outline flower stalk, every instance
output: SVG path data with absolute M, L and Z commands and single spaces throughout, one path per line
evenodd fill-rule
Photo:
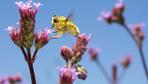
M 144 68 L 144 71 L 148 82 L 148 69 L 146 63 L 144 54 L 143 50 L 142 46 L 143 48 L 143 42 L 139 42 L 135 36 L 130 29 L 126 24 L 123 24 L 124 29 L 125 29 L 132 38 L 136 44 L 138 48 L 140 55 L 140 59 L 141 57 L 142 64 Z

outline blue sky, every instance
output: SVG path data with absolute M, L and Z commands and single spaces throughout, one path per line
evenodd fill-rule
M 80 29 L 81 33 L 86 33 L 88 34 L 92 32 L 93 36 L 89 44 L 90 47 L 96 47 L 101 48 L 101 53 L 99 58 L 109 73 L 111 72 L 111 66 L 114 62 L 118 64 L 120 59 L 129 53 L 133 55 L 133 61 L 126 74 L 122 84 L 147 84 L 147 82 L 143 71 L 144 71 L 142 66 L 140 57 L 135 44 L 128 34 L 123 28 L 118 25 L 114 24 L 112 25 L 108 25 L 104 22 L 97 21 L 97 18 L 101 11 L 106 10 L 110 10 L 117 1 L 118 0 L 33 0 L 35 1 L 39 1 L 44 4 L 41 8 L 40 6 L 38 13 L 36 17 L 36 28 L 39 29 L 44 30 L 44 28 L 52 26 L 50 22 L 53 15 L 62 15 L 67 16 L 70 11 L 74 11 L 74 21 Z M 8 33 L 4 29 L 11 25 L 15 25 L 19 20 L 19 15 L 18 10 L 16 5 L 14 4 L 15 0 L 2 0 L 0 4 L 0 47 L 1 47 L 0 52 L 0 76 L 7 75 L 12 75 L 17 73 L 21 73 L 26 83 L 30 84 L 30 78 L 28 68 L 19 49 L 13 43 L 9 38 Z M 58 84 L 58 72 L 56 67 L 64 65 L 64 61 L 60 56 L 59 51 L 62 45 L 66 45 L 71 46 L 75 42 L 75 38 L 70 35 L 64 35 L 62 38 L 54 40 L 49 41 L 48 45 L 47 45 L 40 50 L 38 54 L 38 57 L 34 65 L 36 73 L 38 84 Z M 144 53 L 146 56 L 145 58 L 148 66 L 148 38 L 147 40 L 148 34 L 148 30 L 147 26 L 148 22 L 148 11 L 145 9 L 148 8 L 148 0 L 125 0 L 126 7 L 125 16 L 128 23 L 132 24 L 140 22 L 144 22 L 146 25 L 144 29 L 145 34 L 144 47 Z M 76 79 L 75 84 L 92 84 L 96 83 L 101 84 L 109 84 L 105 79 L 102 74 L 93 62 L 90 61 L 89 57 L 86 53 L 82 58 L 81 64 L 87 68 L 88 72 L 88 79 L 84 81 Z

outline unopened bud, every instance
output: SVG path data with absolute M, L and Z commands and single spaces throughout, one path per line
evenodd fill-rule
M 63 47 L 62 45 L 61 52 L 60 50 L 61 54 L 62 58 L 63 57 L 66 62 L 68 62 L 69 58 L 70 60 L 72 56 L 72 52 L 71 48 L 68 47 L 64 45 Z
M 19 47 L 21 46 L 22 42 L 22 38 L 20 30 L 15 28 L 16 27 L 10 26 L 9 25 L 8 29 L 5 30 L 8 30 L 10 36 L 13 42 Z
M 131 55 L 127 55 L 126 57 L 121 60 L 121 64 L 123 67 L 124 68 L 128 68 L 131 63 L 132 59 L 132 56 Z
M 114 64 L 112 66 L 112 77 L 113 81 L 116 81 L 117 79 L 117 66 L 118 65 Z
M 90 48 L 88 51 L 88 55 L 89 54 L 92 61 L 96 61 L 99 54 L 100 50 L 94 48 Z
M 39 31 L 35 34 L 35 45 L 36 49 L 40 49 L 41 48 L 47 44 L 49 40 L 49 36 L 47 35 L 51 32 L 48 32 L 48 30 L 43 31 L 45 32 Z

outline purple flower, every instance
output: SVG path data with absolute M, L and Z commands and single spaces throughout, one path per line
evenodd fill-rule
M 35 35 L 35 45 L 36 49 L 42 48 L 43 46 L 47 44 L 49 40 L 49 36 L 48 36 L 50 32 L 50 30 L 46 29 L 44 30 L 46 31 L 37 31 Z
M 21 46 L 22 39 L 20 31 L 20 29 L 16 29 L 15 27 L 11 26 L 10 26 L 6 29 L 9 33 L 9 35 L 12 41 L 19 47 Z
M 62 67 L 57 69 L 59 69 L 59 75 L 60 79 L 59 80 L 59 84 L 73 84 L 73 83 L 76 78 L 77 74 L 75 69 L 74 68 Z

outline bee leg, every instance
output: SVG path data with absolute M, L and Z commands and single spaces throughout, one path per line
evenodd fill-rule
M 63 32 L 58 32 L 58 35 L 57 36 L 53 36 L 52 39 L 60 38 L 63 34 Z
M 53 36 L 50 38 L 54 39 L 62 37 L 58 35 L 57 36 Z

